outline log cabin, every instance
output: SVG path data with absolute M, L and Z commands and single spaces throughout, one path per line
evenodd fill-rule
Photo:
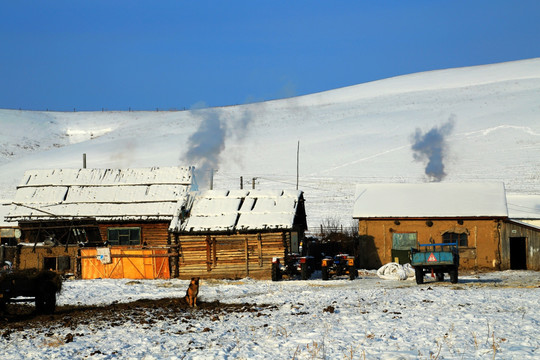
M 18 223 L 22 233 L 21 241 L 22 249 L 28 249 L 19 254 L 18 268 L 23 269 L 28 267 L 74 273 L 84 278 L 109 277 L 150 278 L 169 277 L 170 236 L 168 229 L 176 211 L 186 200 L 194 181 L 192 167 L 152 167 L 152 168 L 118 169 L 58 169 L 26 171 L 17 189 L 10 211 L 5 217 L 6 221 Z M 108 263 L 98 261 L 96 246 L 108 247 L 113 259 Z
M 170 230 L 178 247 L 178 259 L 177 276 L 181 278 L 196 276 L 203 278 L 223 278 L 234 279 L 248 277 L 259 279 L 271 279 L 272 257 L 282 257 L 289 253 L 299 253 L 307 226 L 303 192 L 292 190 L 209 190 L 191 195 L 187 207 L 179 212 L 171 224 Z

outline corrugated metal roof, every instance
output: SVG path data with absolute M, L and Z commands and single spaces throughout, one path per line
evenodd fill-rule
M 193 180 L 191 167 L 154 167 L 152 168 L 122 169 L 64 169 L 30 170 L 25 173 L 16 193 L 15 198 L 6 219 L 12 221 L 45 219 L 94 217 L 98 220 L 171 220 L 179 203 L 185 202 Z
M 406 218 L 429 217 L 435 218 L 446 217 L 508 217 L 504 183 L 436 183 L 406 184 L 394 183 L 392 184 L 367 184 L 357 185 L 353 214 L 353 218 L 384 218 L 397 217 Z
M 195 194 L 192 201 L 189 217 L 183 218 L 179 209 L 177 216 L 172 220 L 170 230 L 176 232 L 199 232 L 246 231 L 276 229 L 291 229 L 294 225 L 295 216 L 297 212 L 300 199 L 303 195 L 302 191 L 278 190 L 251 190 L 219 191 L 213 190 Z

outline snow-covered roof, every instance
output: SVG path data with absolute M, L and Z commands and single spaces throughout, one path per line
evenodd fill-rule
M 395 183 L 391 184 L 373 184 L 357 185 L 356 192 L 356 198 L 353 211 L 353 218 L 372 218 L 407 217 L 411 218 L 428 217 L 434 218 L 441 217 L 508 217 L 504 184 L 500 183 L 428 183 L 414 184 Z
M 17 189 L 13 203 L 9 212 L 5 217 L 7 221 L 36 220 L 48 220 L 62 218 L 81 218 L 92 217 L 102 221 L 133 220 L 171 220 L 180 201 L 182 204 L 186 199 L 192 183 L 192 167 L 153 167 L 151 168 L 116 169 L 66 169 L 32 170 L 26 171 Z
M 508 209 L 509 217 L 513 219 L 536 220 L 540 219 L 540 195 L 512 194 L 507 194 Z
M 9 207 L 6 205 L 8 202 L 9 201 L 5 200 L 0 199 L 0 227 L 11 227 L 15 225 L 16 224 L 10 223 L 8 223 L 4 220 L 5 216 L 6 215 L 7 215 L 9 211 Z
M 303 195 L 302 191 L 288 190 L 210 190 L 194 194 L 188 218 L 183 219 L 181 209 L 171 224 L 170 230 L 176 232 L 211 232 L 246 231 L 276 229 L 291 229 L 295 224 L 295 220 Z

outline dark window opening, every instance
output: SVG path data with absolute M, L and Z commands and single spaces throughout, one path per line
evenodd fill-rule
M 443 241 L 443 243 L 458 243 L 458 246 L 463 247 L 468 247 L 468 234 L 466 233 L 459 233 L 447 232 L 442 235 Z
M 5 238 L 3 236 L 0 241 L 0 245 L 12 246 L 16 246 L 18 242 L 17 243 L 17 239 L 13 237 L 9 238 Z
M 45 257 L 44 260 L 44 268 L 45 270 L 49 270 L 56 271 L 57 269 L 57 258 L 55 257 Z
M 108 242 L 112 245 L 140 245 L 141 243 L 140 228 L 108 228 Z

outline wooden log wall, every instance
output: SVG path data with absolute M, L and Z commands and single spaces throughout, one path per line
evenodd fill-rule
M 180 236 L 178 245 L 179 255 L 179 266 L 178 277 L 187 279 L 196 276 L 203 278 L 219 278 L 236 279 L 248 276 L 257 279 L 271 279 L 271 266 L 273 257 L 284 257 L 286 248 L 290 248 L 291 234 L 287 232 L 274 233 L 245 234 L 233 235 L 204 235 Z
M 103 223 L 99 224 L 100 233 L 104 242 L 108 239 L 108 228 L 130 228 L 139 227 L 141 230 L 141 245 L 145 243 L 149 246 L 162 246 L 170 244 L 170 236 L 168 230 L 169 222 L 157 222 L 153 223 Z

